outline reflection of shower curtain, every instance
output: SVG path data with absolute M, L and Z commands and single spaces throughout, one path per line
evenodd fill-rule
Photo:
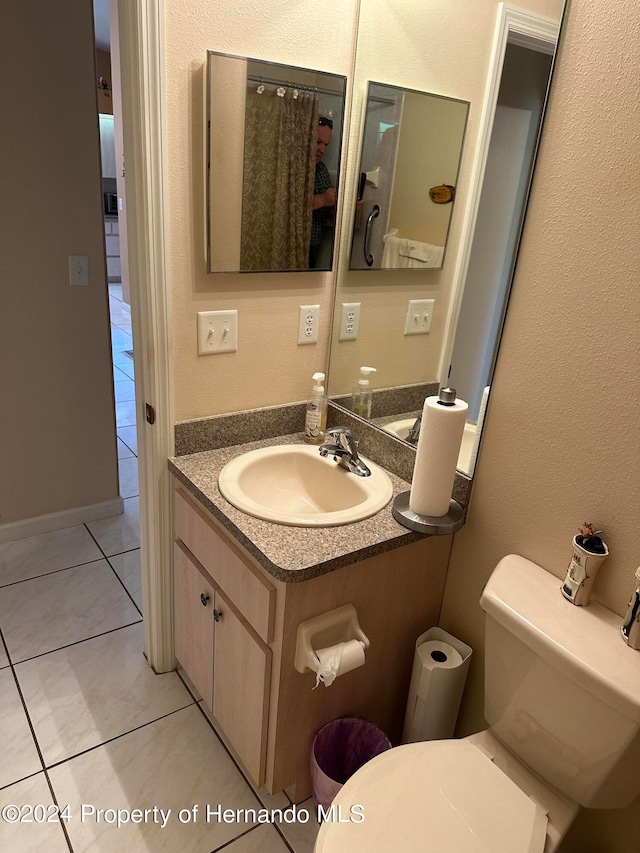
M 242 227 L 240 269 L 244 271 L 308 269 L 315 166 L 318 114 L 318 95 L 299 91 L 294 98 L 294 90 L 265 87 L 260 95 L 253 84 L 247 93 L 245 127 Z

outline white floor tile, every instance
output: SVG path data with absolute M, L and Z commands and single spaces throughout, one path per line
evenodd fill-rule
M 156 676 L 143 655 L 144 637 L 142 622 L 17 665 L 16 673 L 46 766 L 68 758 L 191 704 L 193 700 L 175 672 Z
M 137 433 L 135 425 L 128 427 L 123 427 L 117 428 L 117 435 L 126 446 L 130 448 L 133 453 L 136 457 L 138 452 L 137 445 Z
M 135 400 L 117 403 L 115 406 L 116 414 L 116 426 L 117 428 L 137 425 L 136 424 L 136 407 Z
M 171 811 L 164 829 L 157 823 L 124 824 L 119 828 L 91 818 L 69 824 L 68 829 L 74 851 L 98 850 L 102 853 L 130 851 L 209 853 L 248 829 L 247 823 L 206 822 L 206 806 L 243 810 L 257 807 L 257 801 L 197 708 L 191 706 L 49 770 L 51 782 L 59 802 L 69 803 L 73 812 L 79 814 L 81 803 L 90 804 L 96 808 L 162 809 Z M 192 809 L 196 803 L 199 807 L 196 822 L 181 823 L 177 815 L 183 809 Z
M 107 561 L 103 560 L 29 580 L 0 589 L 0 624 L 13 664 L 27 659 L 135 622 L 140 620 L 140 615 L 116 577 Z
M 117 282 L 113 282 L 108 284 L 108 288 L 109 296 L 114 298 L 122 302 L 123 300 L 123 294 L 122 283 Z
M 87 526 L 105 554 L 109 556 L 132 550 L 140 547 L 139 521 L 139 498 L 124 499 L 124 513 L 119 515 L 87 523 Z
M 137 549 L 126 553 L 112 556 L 108 560 L 118 576 L 133 599 L 142 614 L 143 611 L 141 573 L 140 550 Z
M 123 381 L 132 379 L 132 377 L 122 371 L 122 369 L 117 365 L 112 363 L 113 370 L 114 382 L 119 381 Z
M 132 457 L 134 455 L 130 448 L 118 437 L 117 441 L 118 459 L 123 459 Z
M 114 385 L 115 401 L 118 402 L 126 402 L 135 400 L 135 384 L 131 379 L 124 379 L 120 381 L 115 381 Z
M 289 849 L 275 828 L 269 825 L 263 824 L 250 831 L 240 838 L 224 848 L 224 853 L 289 853 Z
M 0 791 L 0 807 L 16 804 L 45 807 L 44 815 L 48 819 L 44 822 L 34 821 L 23 823 L 10 823 L 0 820 L 0 849 L 9 853 L 68 853 L 68 846 L 61 825 L 57 820 L 55 811 L 49 807 L 53 806 L 53 800 L 43 772 L 8 787 Z M 32 816 L 38 817 L 41 813 L 35 810 Z
M 117 368 L 125 377 L 133 380 L 135 375 L 134 368 L 134 361 L 127 356 L 121 355 L 121 357 L 113 360 L 114 369 Z
M 24 709 L 11 670 L 7 668 L 0 672 L 0 788 L 15 782 L 40 771 L 42 767 Z
M 313 853 L 316 839 L 319 830 L 319 826 L 316 816 L 316 807 L 312 797 L 297 806 L 298 811 L 305 810 L 309 813 L 309 818 L 308 822 L 297 821 L 292 823 L 282 822 L 278 821 L 277 824 L 290 845 L 298 853 Z
M 139 493 L 138 478 L 138 461 L 137 457 L 133 456 L 125 459 L 119 460 L 118 464 L 119 478 L 119 487 L 120 495 L 124 498 L 136 497 Z
M 9 660 L 6 653 L 4 645 L 0 639 L 0 670 L 8 666 L 9 666 Z
M 103 555 L 83 525 L 79 525 L 27 538 L 0 544 L 0 586 L 1 586 L 92 561 L 101 559 Z

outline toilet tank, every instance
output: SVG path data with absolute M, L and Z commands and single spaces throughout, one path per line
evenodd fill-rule
M 515 554 L 500 560 L 479 599 L 486 618 L 485 679 L 485 716 L 493 732 L 527 765 L 551 785 L 582 806 L 593 808 L 623 808 L 640 793 L 640 652 L 626 646 L 620 634 L 621 617 L 592 601 L 586 608 L 573 605 L 560 594 L 560 580 L 537 565 Z

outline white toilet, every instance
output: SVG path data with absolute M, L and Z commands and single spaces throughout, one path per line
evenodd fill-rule
M 479 599 L 486 616 L 485 713 L 490 729 L 464 739 L 421 742 L 393 748 L 371 760 L 346 783 L 333 802 L 332 818 L 321 825 L 314 853 L 503 853 L 554 853 L 580 808 L 623 808 L 640 793 L 640 652 L 626 646 L 620 635 L 621 617 L 593 602 L 587 607 L 572 606 L 559 592 L 560 581 L 544 569 L 513 554 L 500 561 Z

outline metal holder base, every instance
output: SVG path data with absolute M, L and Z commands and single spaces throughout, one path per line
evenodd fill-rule
M 423 516 L 411 511 L 409 504 L 410 491 L 406 491 L 398 495 L 393 503 L 392 512 L 394 519 L 407 528 L 430 535 L 449 535 L 454 533 L 462 527 L 465 521 L 463 508 L 459 503 L 452 499 L 449 505 L 449 512 L 443 516 Z

